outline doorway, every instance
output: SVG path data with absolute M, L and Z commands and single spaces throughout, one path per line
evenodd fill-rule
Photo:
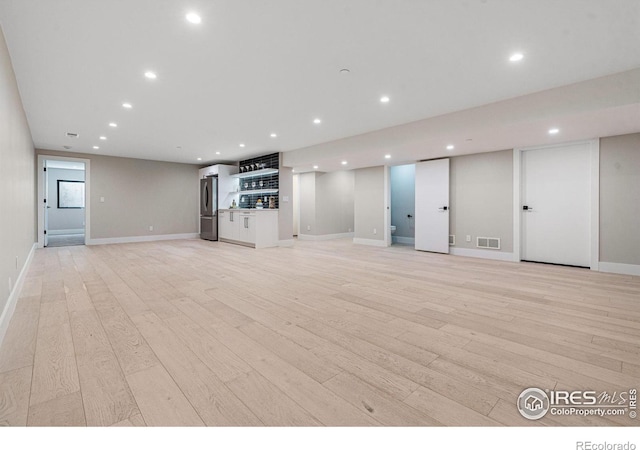
M 588 141 L 521 150 L 519 154 L 520 160 L 520 200 L 516 212 L 519 217 L 521 238 L 520 251 L 520 260 L 597 269 L 597 252 L 598 232 L 597 228 L 599 152 L 596 142 Z
M 407 245 L 413 247 L 415 246 L 415 164 L 402 165 L 390 167 L 391 207 L 391 231 L 392 245 Z
M 85 245 L 90 236 L 89 229 L 89 161 L 81 158 L 72 158 L 42 155 L 38 155 L 38 247 L 56 247 L 78 245 Z

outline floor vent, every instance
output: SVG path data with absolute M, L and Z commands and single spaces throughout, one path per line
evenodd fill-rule
M 449 245 L 455 245 L 455 235 L 449 235 Z
M 479 248 L 494 249 L 501 249 L 500 238 L 478 237 L 477 238 L 477 247 Z

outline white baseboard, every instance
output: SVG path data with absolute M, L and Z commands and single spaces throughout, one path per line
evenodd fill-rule
M 384 240 L 362 239 L 364 238 L 354 238 L 353 241 L 354 244 L 381 247 L 386 247 L 388 246 L 385 242 Z
M 393 236 L 392 234 L 392 242 L 402 244 L 415 245 L 415 238 L 398 236 Z
M 355 234 L 352 232 L 345 233 L 330 234 L 320 235 L 313 235 L 299 234 L 298 237 L 299 240 L 314 241 L 321 241 L 339 239 L 348 238 L 352 238 Z
M 22 289 L 27 272 L 33 258 L 34 253 L 37 247 L 37 243 L 34 243 L 23 265 L 19 275 L 14 284 L 13 289 L 8 298 L 5 306 L 0 317 L 0 346 L 1 346 L 7 331 Z
M 295 243 L 295 241 L 294 239 L 290 239 L 288 240 L 282 240 L 278 241 L 278 246 L 281 247 L 293 247 Z
M 47 230 L 47 234 L 50 235 L 67 235 L 84 234 L 85 230 L 82 228 L 78 229 L 71 229 L 51 230 L 52 229 Z
M 599 271 L 602 272 L 630 275 L 640 276 L 640 265 L 627 264 L 619 263 L 603 262 L 599 262 Z
M 91 238 L 86 241 L 86 245 L 94 245 L 113 244 L 128 243 L 147 242 L 169 240 L 192 239 L 200 238 L 198 233 L 186 233 L 184 234 L 152 235 L 146 236 L 117 237 L 113 238 Z
M 489 250 L 478 249 L 462 248 L 452 246 L 449 250 L 449 254 L 456 256 L 470 257 L 512 262 L 515 261 L 515 255 L 511 252 L 505 252 Z

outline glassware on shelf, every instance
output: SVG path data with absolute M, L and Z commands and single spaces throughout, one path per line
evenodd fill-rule
M 262 181 L 259 182 L 259 187 L 262 189 L 264 185 L 264 182 Z
M 245 182 L 244 184 L 244 188 L 247 189 L 248 187 L 248 182 Z
M 252 186 L 252 189 L 255 189 L 256 185 L 256 182 L 254 181 L 251 186 Z

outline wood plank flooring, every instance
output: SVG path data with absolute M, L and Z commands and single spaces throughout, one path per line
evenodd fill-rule
M 0 353 L 0 425 L 75 426 L 433 426 L 566 425 L 611 426 L 640 424 L 628 417 L 547 417 L 535 422 L 522 418 L 516 408 L 516 399 L 524 388 L 577 389 L 618 392 L 640 387 L 640 277 L 605 274 L 581 269 L 524 263 L 510 263 L 417 252 L 407 247 L 374 248 L 354 245 L 349 241 L 297 242 L 295 247 L 258 250 L 198 239 L 148 243 L 50 248 L 37 250 Z

